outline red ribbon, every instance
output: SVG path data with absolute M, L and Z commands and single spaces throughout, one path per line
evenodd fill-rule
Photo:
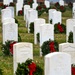
M 11 48 L 9 49 L 11 54 L 13 55 L 13 45 L 17 42 L 12 42 L 14 43 L 11 43 L 9 47 Z
M 22 16 L 22 12 L 23 13 L 21 9 L 19 12 Z
M 49 48 L 50 46 L 50 52 L 55 52 L 56 51 L 54 47 L 54 42 L 50 42 Z
M 57 26 L 60 32 L 63 32 L 64 31 L 61 25 L 60 24 L 59 22 Z
M 75 66 L 74 68 L 73 66 L 71 70 L 73 71 L 71 71 L 73 75 L 75 75 Z
M 29 71 L 29 75 L 33 75 L 33 72 L 37 71 L 36 70 L 36 64 L 32 62 L 32 63 L 28 65 Z

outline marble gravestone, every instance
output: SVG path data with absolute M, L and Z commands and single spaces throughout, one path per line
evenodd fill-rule
M 10 6 L 11 7 L 6 7 L 6 9 L 10 9 L 12 13 L 12 17 L 14 18 L 14 7 Z
M 2 24 L 11 23 L 15 23 L 15 19 L 13 18 L 8 18 L 4 20 Z
M 4 20 L 8 18 L 13 18 L 12 13 L 13 12 L 9 9 L 3 9 L 1 10 L 1 14 L 2 24 Z
M 52 13 L 52 12 L 56 11 L 56 9 L 49 9 L 49 24 L 51 19 L 52 21 L 52 16 L 53 18 Z
M 30 8 L 30 5 L 24 5 L 24 20 L 26 20 L 26 10 Z
M 60 6 L 64 6 L 64 1 L 63 0 L 59 0 L 59 2 Z
M 16 3 L 16 17 L 18 15 L 18 11 L 21 10 L 22 10 L 23 5 L 20 3 Z
M 29 15 L 29 10 L 33 10 L 33 8 L 27 8 L 26 11 L 26 16 L 25 14 L 26 22 L 26 27 L 28 27 Z
M 52 20 L 52 24 L 54 25 L 59 22 L 60 22 L 61 25 L 62 21 L 62 13 L 59 11 L 55 11 L 53 12 L 52 13 L 52 17 L 53 15 Z
M 3 4 L 5 5 L 9 5 L 10 3 L 10 1 L 8 0 L 3 0 Z
M 75 2 L 73 2 L 73 8 L 75 6 Z
M 44 3 L 48 9 L 50 6 L 50 2 L 45 0 L 45 3 Z
M 42 24 L 40 27 L 40 47 L 41 47 L 44 42 L 50 40 L 48 39 L 53 40 L 54 40 L 54 25 L 50 24 Z M 40 57 L 41 55 L 42 57 L 42 52 L 40 48 Z
M 60 52 L 64 52 L 67 53 L 71 55 L 71 64 L 75 64 L 75 43 L 63 43 L 59 44 L 59 50 Z
M 8 0 L 11 2 L 9 3 L 13 2 L 13 0 Z
M 33 59 L 33 44 L 32 43 L 24 42 L 20 42 L 22 43 L 18 43 L 14 44 L 13 49 L 13 62 L 14 66 L 13 64 L 14 71 L 14 75 L 15 75 L 15 72 L 17 68 L 18 63 L 22 63 L 25 62 L 29 57 L 29 59 Z
M 5 44 L 5 41 L 10 40 L 18 41 L 18 25 L 15 23 L 4 23 L 3 26 L 3 30 L 2 28 L 3 32 L 3 44 Z
M 38 18 L 38 14 L 37 10 L 32 9 L 28 11 L 28 33 L 30 33 L 30 23 L 33 22 L 34 22 L 34 20 Z
M 45 74 L 43 75 L 61 75 L 59 74 L 64 75 L 71 75 L 71 56 L 69 54 L 62 52 L 52 52 L 54 53 L 50 53 L 45 56 Z
M 23 4 L 24 0 L 17 0 L 17 3 L 19 3 Z
M 66 42 L 68 42 L 68 37 L 70 32 L 72 31 L 73 33 L 73 28 L 75 24 L 75 19 L 67 19 L 66 22 Z
M 37 38 L 37 33 L 40 33 L 40 26 L 41 24 L 45 24 L 45 19 L 41 18 L 39 18 L 35 20 L 34 23 L 34 44 L 37 44 L 38 43 Z M 40 39 L 40 38 L 39 37 L 39 39 Z
M 43 43 L 44 42 L 50 39 L 53 40 L 54 40 L 54 26 L 51 24 L 42 24 L 40 27 L 40 47 Z
M 38 5 L 38 3 L 33 3 L 32 6 L 33 9 L 36 9 Z

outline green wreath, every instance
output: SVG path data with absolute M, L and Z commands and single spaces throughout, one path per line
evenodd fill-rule
M 34 22 L 31 22 L 30 25 L 30 33 L 34 33 Z
M 32 74 L 35 75 L 43 75 L 43 69 L 37 65 L 36 65 L 32 59 L 27 59 L 26 62 L 22 63 L 23 64 L 18 63 L 18 65 L 17 69 L 15 73 L 17 74 L 15 75 L 30 75 L 30 71 L 32 71 Z
M 60 6 L 59 10 L 62 12 L 65 12 L 66 10 L 65 6 Z
M 68 41 L 69 43 L 73 43 L 73 32 L 71 32 L 73 31 L 69 32 Z
M 46 41 L 43 43 L 41 47 L 42 53 L 43 56 L 49 53 L 53 52 L 58 51 L 58 43 L 55 41 L 49 40 L 47 41 Z M 51 46 L 50 47 L 50 45 L 51 45 Z M 52 47 L 52 48 L 51 49 L 51 47 Z
M 62 33 L 66 33 L 66 26 L 63 24 L 57 23 L 57 24 L 54 25 L 54 32 L 55 34 Z M 62 26 L 63 31 L 62 32 L 60 31 L 61 29 Z M 61 27 L 58 27 L 58 24 L 61 26 Z

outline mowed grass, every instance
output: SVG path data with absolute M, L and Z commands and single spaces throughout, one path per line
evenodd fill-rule
M 19 22 L 18 31 L 22 39 L 22 42 L 28 42 L 33 43 L 33 51 L 34 61 L 38 64 L 39 64 L 42 69 L 44 70 L 44 57 L 40 57 L 40 48 L 39 44 L 35 45 L 34 44 L 34 34 L 30 33 L 28 33 L 28 31 L 26 27 L 25 26 L 26 23 L 25 22 L 23 18 L 25 17 L 21 16 L 15 16 L 15 17 L 18 21 Z M 13 56 L 5 56 L 3 55 L 1 47 L 2 47 L 2 25 L 0 22 L 0 67 L 3 71 L 3 75 L 13 75 Z M 72 18 L 72 11 L 70 10 L 65 10 L 67 11 L 63 13 L 62 16 L 62 23 L 66 25 L 66 20 L 70 18 Z M 66 35 L 64 34 L 54 34 L 55 39 L 59 44 L 62 43 L 66 42 Z M 39 18 L 43 18 L 47 21 L 45 22 L 48 23 L 48 14 L 47 13 L 43 13 Z M 1 21 L 1 17 L 0 15 L 0 19 Z

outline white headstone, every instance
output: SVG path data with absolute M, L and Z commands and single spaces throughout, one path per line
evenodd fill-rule
M 64 6 L 64 1 L 62 0 L 59 1 L 60 6 Z
M 5 5 L 9 5 L 10 3 L 10 1 L 8 0 L 3 0 L 3 4 Z
M 44 42 L 50 39 L 53 40 L 54 40 L 54 26 L 51 24 L 42 24 L 40 27 L 40 46 L 42 46 L 43 42 Z
M 75 64 L 75 44 L 73 43 L 61 43 L 63 44 L 59 44 L 59 50 L 60 52 L 64 52 L 70 54 L 71 56 L 71 64 Z
M 14 44 L 13 49 L 13 62 L 14 66 L 13 64 L 14 70 L 14 75 L 15 75 L 15 72 L 17 68 L 18 63 L 22 63 L 26 61 L 28 58 L 33 59 L 33 44 L 32 43 L 22 42 L 20 43 L 18 43 Z
M 45 4 L 48 9 L 50 6 L 50 2 L 49 1 L 45 1 Z
M 59 11 L 55 11 L 53 12 L 52 13 L 52 17 L 53 15 L 52 19 L 52 23 L 53 25 L 59 22 L 60 22 L 61 25 L 62 21 L 62 13 Z
M 53 18 L 52 13 L 52 12 L 56 11 L 56 9 L 49 9 L 49 24 L 51 19 L 52 21 L 52 16 Z
M 17 0 L 17 3 L 21 3 L 23 5 L 24 0 Z
M 37 4 L 37 0 L 33 0 L 35 4 L 36 2 Z
M 5 44 L 5 41 L 10 40 L 18 41 L 18 25 L 15 23 L 4 23 L 3 26 L 3 44 Z
M 30 8 L 30 5 L 24 5 L 24 20 L 26 20 L 26 10 Z
M 8 0 L 11 2 L 9 3 L 13 2 L 13 0 Z
M 28 11 L 28 16 L 29 14 L 28 18 L 29 16 L 28 23 L 28 34 L 30 31 L 30 23 L 33 22 L 34 22 L 34 20 L 38 18 L 38 14 L 37 10 L 34 10 L 32 9 Z
M 75 5 L 75 1 L 73 4 L 73 8 Z
M 75 24 L 75 19 L 68 19 L 66 22 L 66 41 L 68 41 L 68 37 L 70 32 L 72 31 L 73 33 L 73 27 Z
M 36 9 L 38 5 L 37 3 L 33 3 L 32 6 L 33 9 Z
M 15 23 L 15 19 L 13 18 L 8 18 L 4 20 L 3 23 L 3 24 L 8 23 Z
M 28 11 L 32 9 L 33 8 L 30 8 L 26 9 L 26 17 L 25 15 L 26 19 L 26 27 L 28 27 L 28 23 L 29 17 Z
M 35 20 L 34 23 L 34 44 L 35 44 L 39 43 L 37 41 L 37 33 L 40 33 L 40 26 L 41 24 L 45 24 L 45 19 L 39 18 Z M 39 38 L 40 40 L 40 37 Z
M 50 40 L 48 39 L 54 40 L 54 26 L 51 24 L 42 24 L 40 27 L 40 47 L 41 47 L 44 42 Z M 40 57 L 41 55 L 42 57 L 42 52 L 40 48 Z
M 75 10 L 72 14 L 73 18 L 74 20 L 75 18 Z
M 20 3 L 16 3 L 16 17 L 18 15 L 18 11 L 21 10 L 22 10 L 23 5 Z
M 64 75 L 71 75 L 71 56 L 69 54 L 61 52 L 52 52 L 54 53 L 50 53 L 45 56 L 45 75 L 61 75 L 59 74 Z
M 11 7 L 6 7 L 6 9 L 10 9 L 12 13 L 13 19 L 14 17 L 14 7 L 10 6 Z
M 13 12 L 9 9 L 2 9 L 1 12 L 2 22 L 2 24 L 4 20 L 8 18 L 13 18 L 12 13 Z

